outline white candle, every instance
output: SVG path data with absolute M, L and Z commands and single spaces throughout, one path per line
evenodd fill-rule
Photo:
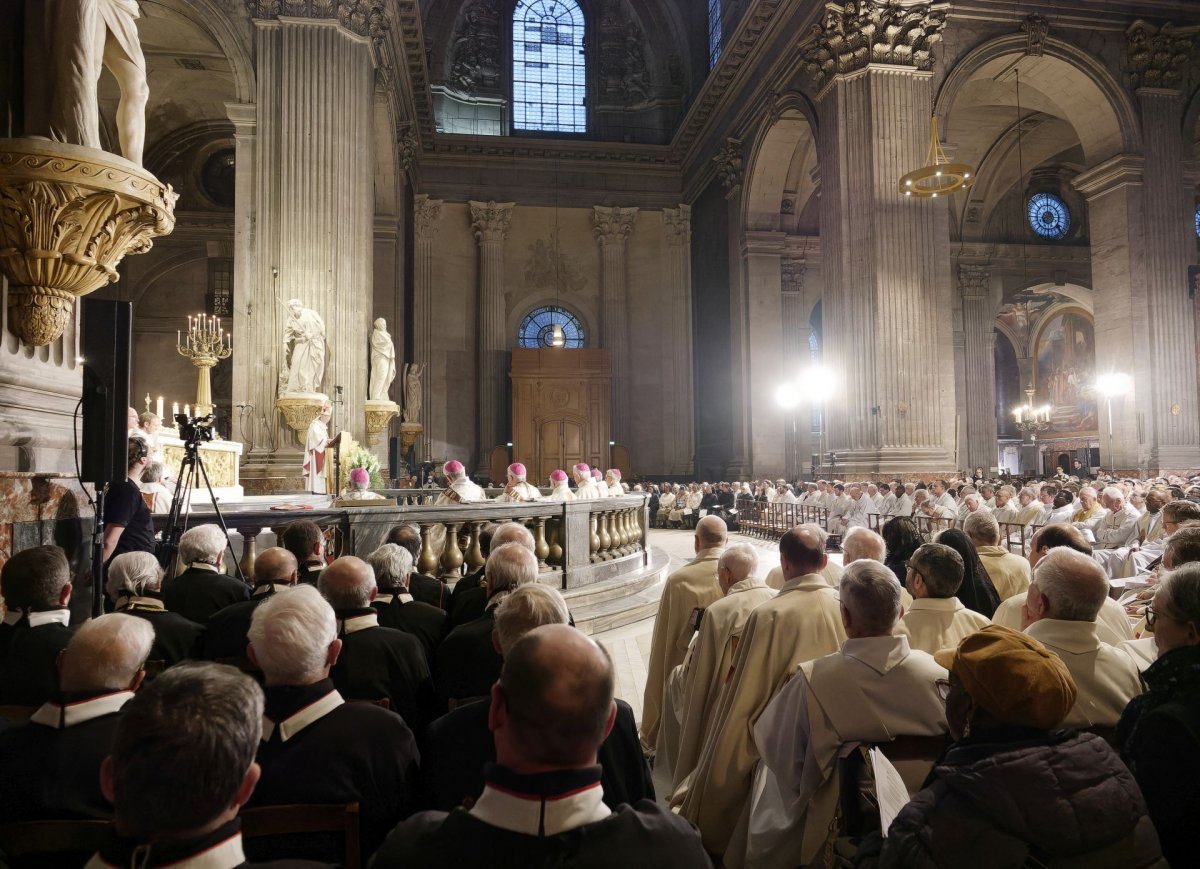
M 190 410 L 190 405 L 185 404 L 183 410 L 183 414 L 188 417 L 191 415 Z
M 157 415 L 159 416 L 160 420 L 163 416 L 164 406 L 164 399 L 161 395 L 157 397 L 156 408 Z
M 172 407 L 172 419 L 174 422 L 174 417 L 179 414 L 179 406 L 178 402 L 173 402 Z

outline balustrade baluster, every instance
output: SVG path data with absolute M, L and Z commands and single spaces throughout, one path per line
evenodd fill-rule
M 599 554 L 601 560 L 608 560 L 612 558 L 611 548 L 612 544 L 612 536 L 610 532 L 610 513 L 606 511 L 600 514 L 598 520 L 598 529 L 600 544 L 600 550 Z
M 554 567 L 561 567 L 563 563 L 563 557 L 564 555 L 561 544 L 561 532 L 562 526 L 560 520 L 553 517 L 548 521 L 547 528 L 547 532 L 549 551 L 548 550 L 547 562 Z
M 598 514 L 592 511 L 589 515 L 589 562 L 595 563 L 601 560 L 600 553 L 601 546 L 598 528 L 599 524 L 598 519 Z
M 257 556 L 257 537 L 262 531 L 261 527 L 247 527 L 240 529 L 243 540 L 243 550 L 239 565 L 247 582 L 253 585 L 255 563 Z
M 420 523 L 422 544 L 421 551 L 417 566 L 419 572 L 428 576 L 435 576 L 439 563 L 438 554 L 434 551 L 432 543 L 434 525 L 429 523 Z
M 483 555 L 480 544 L 480 533 L 484 522 L 480 521 L 472 521 L 470 524 L 470 541 L 466 557 L 466 562 L 468 566 L 468 572 L 473 572 L 484 565 L 486 560 Z
M 549 549 L 546 538 L 546 519 L 543 517 L 537 517 L 533 520 L 535 523 L 534 533 L 535 545 L 535 551 L 539 564 L 540 570 L 548 570 L 547 558 L 549 554 Z
M 463 555 L 458 543 L 458 531 L 463 523 L 461 522 L 447 523 L 446 546 L 441 558 L 441 578 L 446 579 L 452 578 L 457 579 L 461 574 L 460 569 L 463 563 Z

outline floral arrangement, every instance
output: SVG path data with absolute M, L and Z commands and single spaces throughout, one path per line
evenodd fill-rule
M 350 480 L 355 480 L 355 471 L 360 469 L 368 475 L 372 489 L 384 489 L 384 482 L 381 475 L 380 463 L 377 457 L 370 451 L 360 446 L 356 446 L 348 452 L 345 461 L 346 469 Z

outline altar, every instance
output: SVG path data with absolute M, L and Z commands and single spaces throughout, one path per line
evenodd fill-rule
M 237 503 L 243 501 L 245 496 L 244 490 L 240 483 L 239 468 L 243 445 L 235 441 L 214 440 L 200 444 L 198 453 L 213 489 L 213 493 L 221 503 Z M 185 453 L 183 440 L 173 435 L 159 431 L 158 440 L 164 465 L 172 479 L 168 487 L 174 493 L 174 482 L 178 477 Z M 192 503 L 210 503 L 210 498 L 202 475 L 197 473 L 192 490 Z

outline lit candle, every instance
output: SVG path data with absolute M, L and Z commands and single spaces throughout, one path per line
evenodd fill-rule
M 181 331 L 182 330 L 177 330 L 177 346 L 182 346 Z
M 190 410 L 190 405 L 185 404 L 183 410 L 183 414 L 188 417 L 191 415 Z
M 172 421 L 179 413 L 179 406 L 178 402 L 173 402 L 172 407 Z
M 162 418 L 164 409 L 164 399 L 161 395 L 157 397 L 156 408 L 156 412 L 160 419 Z

